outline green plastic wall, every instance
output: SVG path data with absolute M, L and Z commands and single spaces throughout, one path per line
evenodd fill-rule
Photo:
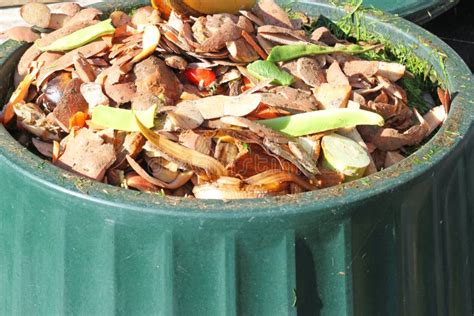
M 407 16 L 418 13 L 423 13 L 427 14 L 429 11 L 432 16 L 441 9 L 446 10 L 458 3 L 458 0 L 364 0 L 363 3 L 366 6 L 372 6 L 388 12 L 402 16 Z
M 460 0 L 362 0 L 362 5 L 366 7 L 373 7 L 405 18 L 419 24 L 423 24 L 437 17 L 455 6 Z M 342 5 L 345 3 L 357 3 L 360 1 L 348 0 L 333 0 L 333 2 Z

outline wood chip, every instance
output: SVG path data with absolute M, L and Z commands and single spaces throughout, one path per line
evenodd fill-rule
M 35 45 L 31 45 L 25 52 L 21 57 L 18 63 L 17 70 L 15 74 L 15 86 L 17 86 L 28 72 L 28 70 L 32 62 L 36 60 L 42 53 Z
M 169 117 L 175 126 L 180 128 L 184 130 L 191 130 L 196 128 L 200 126 L 204 122 L 204 118 L 202 116 L 200 112 L 195 105 L 191 102 L 186 101 L 178 104 L 176 107 L 175 111 L 168 113 Z
M 7 37 L 12 40 L 25 42 L 30 43 L 31 43 L 40 38 L 40 35 L 32 30 L 31 27 L 22 26 L 18 26 L 9 29 L 4 32 L 3 34 Z
M 68 132 L 69 130 L 69 122 L 75 113 L 79 112 L 88 113 L 88 104 L 80 92 L 80 88 L 82 83 L 81 79 L 75 78 L 69 82 L 61 99 L 57 106 L 54 108 L 53 113 L 58 123 L 62 129 Z
M 339 63 L 336 61 L 331 64 L 331 65 L 327 70 L 326 74 L 327 82 L 331 84 L 338 85 L 349 85 L 349 81 L 348 79 L 341 69 Z
M 351 60 L 353 61 L 348 61 L 344 64 L 343 68 L 344 72 L 347 76 L 351 76 L 360 74 L 365 76 L 367 77 L 371 77 L 375 75 L 378 71 L 379 69 L 379 62 L 375 61 L 361 60 Z
M 320 109 L 325 109 L 342 108 L 346 107 L 350 97 L 351 93 L 351 85 L 339 85 L 332 83 L 325 83 L 320 86 L 314 89 L 314 94 L 320 106 Z
M 281 35 L 288 36 L 298 40 L 302 42 L 309 42 L 309 38 L 307 38 L 303 30 L 294 30 L 283 27 L 281 27 L 274 25 L 265 25 L 258 28 L 258 33 L 264 37 L 270 35 L 268 34 Z
M 210 37 L 202 43 L 197 51 L 202 52 L 216 52 L 225 47 L 226 43 L 227 42 L 236 40 L 240 38 L 242 31 L 236 24 L 230 22 L 225 24 L 220 28 L 218 32 Z
M 96 75 L 94 69 L 92 66 L 84 56 L 79 52 L 77 52 L 77 54 L 73 56 L 73 61 L 76 72 L 81 80 L 86 83 L 95 81 Z
M 57 71 L 62 70 L 73 65 L 74 61 L 74 56 L 78 53 L 80 53 L 86 58 L 92 57 L 106 49 L 107 47 L 106 43 L 100 40 L 85 45 L 79 48 L 73 50 L 67 53 L 57 60 L 49 65 L 45 65 L 40 71 L 37 81 L 37 86 L 41 86 L 44 80 L 48 78 L 52 74 Z
M 258 26 L 262 26 L 266 24 L 258 17 L 252 13 L 248 11 L 244 10 L 240 10 L 239 13 L 243 15 L 243 16 L 247 18 Z
M 116 158 L 114 149 L 112 144 L 108 144 L 99 136 L 88 129 L 83 128 L 74 136 L 68 141 L 64 154 L 57 160 L 57 165 L 62 168 L 76 173 L 83 176 L 99 181 L 103 179 L 106 171 L 114 162 Z
M 40 27 L 41 28 L 47 28 L 49 25 L 51 13 L 50 15 L 50 9 L 45 4 L 41 3 L 36 3 L 27 3 L 23 5 L 20 9 L 20 15 L 28 24 Z
M 71 17 L 65 14 L 54 13 L 50 15 L 50 20 L 48 28 L 55 30 L 62 28 L 70 19 Z
M 291 29 L 293 25 L 286 12 L 272 0 L 260 0 L 258 4 L 253 7 L 252 11 L 262 20 L 263 20 L 264 24 L 270 25 L 274 25 Z
M 54 12 L 58 11 L 69 16 L 73 16 L 77 14 L 82 8 L 78 3 L 72 2 L 62 2 L 64 3 L 55 4 L 51 6 L 51 8 Z
M 250 44 L 245 40 L 241 38 L 241 39 L 226 42 L 226 47 L 230 54 L 230 58 L 232 61 L 249 63 L 255 61 L 260 57 Z
M 99 84 L 94 82 L 91 82 L 87 83 L 83 83 L 80 88 L 80 92 L 87 102 L 89 107 L 89 111 L 91 111 L 95 106 L 100 105 L 109 105 L 109 101 L 108 97 L 104 94 L 102 90 L 102 86 Z
M 334 46 L 337 43 L 342 42 L 336 38 L 330 31 L 330 30 L 325 27 L 320 27 L 316 29 L 315 29 L 311 35 L 311 40 L 321 42 L 330 46 Z
M 104 91 L 112 100 L 118 104 L 123 104 L 131 101 L 137 97 L 137 91 L 134 80 L 135 76 L 130 72 L 124 79 L 114 84 L 104 84 Z
M 264 61 L 268 56 L 268 55 L 260 46 L 254 39 L 247 31 L 243 30 L 242 32 L 242 36 L 247 42 L 257 53 Z
M 95 8 L 90 7 L 88 8 L 83 9 L 76 14 L 68 20 L 64 27 L 69 27 L 76 24 L 80 24 L 82 23 L 95 21 L 97 22 L 98 17 L 102 15 L 102 11 L 99 10 Z
M 378 62 L 378 66 L 377 75 L 384 77 L 388 79 L 393 82 L 395 82 L 402 78 L 404 75 L 406 70 L 405 66 L 398 63 L 389 62 L 385 62 L 381 61 L 382 62 Z
M 297 60 L 296 67 L 297 76 L 301 79 L 308 85 L 313 87 L 317 87 L 326 82 L 326 78 L 324 70 L 321 67 L 320 61 L 314 57 L 302 57 Z

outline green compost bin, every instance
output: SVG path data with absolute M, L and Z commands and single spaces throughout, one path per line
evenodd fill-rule
M 439 73 L 443 73 L 435 49 L 448 56 L 445 64 L 446 84 L 454 97 L 448 120 L 428 143 L 403 162 L 367 178 L 331 188 L 297 195 L 242 201 L 210 201 L 164 198 L 157 195 L 137 193 L 80 178 L 45 162 L 25 149 L 0 126 L 0 315 L 353 315 L 466 315 L 472 312 L 468 250 L 469 213 L 474 207 L 474 133 L 473 129 L 474 84 L 470 71 L 454 51 L 430 33 L 402 19 L 368 12 L 362 18 L 368 29 L 383 34 L 394 43 L 412 47 L 418 55 L 431 63 Z M 11 84 L 13 71 L 25 47 L 10 41 L 0 47 L 0 92 L 5 97 Z M 294 9 L 333 19 L 340 19 L 346 12 L 325 2 L 301 2 L 293 4 Z M 121 4 L 117 2 L 102 5 L 102 9 L 127 8 L 138 3 Z
M 406 18 L 416 23 L 423 24 L 452 8 L 460 1 L 458 0 L 363 0 L 363 4 L 366 6 L 371 6 Z

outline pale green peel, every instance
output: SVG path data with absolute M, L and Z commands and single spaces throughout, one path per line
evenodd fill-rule
M 363 176 L 366 169 L 370 163 L 370 159 L 369 155 L 365 149 L 357 143 L 351 139 L 337 134 L 331 134 L 323 137 L 321 143 L 324 158 L 323 163 L 324 166 L 330 169 L 343 173 L 346 181 L 357 179 Z
M 270 53 L 267 58 L 267 61 L 274 62 L 287 61 L 295 59 L 300 57 L 326 54 L 339 53 L 357 54 L 364 53 L 368 51 L 372 50 L 380 46 L 380 45 L 366 47 L 355 44 L 349 44 L 351 45 L 332 47 L 328 46 L 324 46 L 313 44 L 296 44 L 292 45 L 275 46 L 271 49 Z
M 382 126 L 384 125 L 384 121 L 383 117 L 376 113 L 358 109 L 340 108 L 342 109 L 334 109 L 322 110 L 298 114 L 271 119 L 257 121 L 261 124 L 284 133 L 291 136 L 298 136 L 314 134 L 340 128 L 350 127 L 360 125 L 375 125 Z
M 272 83 L 286 86 L 290 85 L 294 82 L 294 78 L 292 75 L 281 69 L 272 62 L 259 60 L 252 63 L 247 66 L 247 70 L 255 77 L 260 80 L 273 79 Z
M 39 50 L 44 51 L 53 51 L 51 52 L 68 51 L 80 47 L 88 43 L 93 41 L 102 36 L 115 33 L 115 29 L 111 23 L 111 19 L 108 19 L 93 25 L 84 28 L 63 37 L 55 41 L 49 45 L 44 47 L 36 46 Z
M 116 130 L 128 131 L 132 132 L 136 131 L 140 131 L 135 119 L 134 114 L 138 117 L 142 124 L 151 129 L 154 125 L 154 121 L 157 105 L 152 105 L 149 109 L 142 111 L 135 111 L 100 105 L 95 107 L 92 112 L 92 123 L 102 127 L 112 128 Z

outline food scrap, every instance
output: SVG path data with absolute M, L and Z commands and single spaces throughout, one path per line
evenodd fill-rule
M 1 113 L 1 122 L 32 151 L 59 167 L 94 180 L 135 190 L 200 199 L 226 199 L 257 198 L 316 190 L 361 178 L 391 166 L 404 159 L 405 147 L 420 145 L 446 120 L 450 100 L 449 91 L 438 89 L 439 102 L 420 115 L 399 81 L 409 74 L 402 63 L 363 59 L 382 47 L 376 43 L 353 42 L 336 38 L 325 26 L 308 31 L 307 19 L 292 19 L 272 0 L 262 0 L 251 9 L 252 1 L 248 1 L 246 10 L 222 12 L 219 5 L 206 2 L 195 8 L 187 2 L 179 6 L 172 1 L 152 1 L 153 5 L 139 8 L 132 14 L 116 10 L 104 21 L 99 21 L 102 11 L 68 3 L 58 13 L 39 3 L 24 4 L 20 14 L 32 27 L 13 28 L 3 34 L 15 40 L 35 43 L 21 57 L 15 78 L 15 90 Z

